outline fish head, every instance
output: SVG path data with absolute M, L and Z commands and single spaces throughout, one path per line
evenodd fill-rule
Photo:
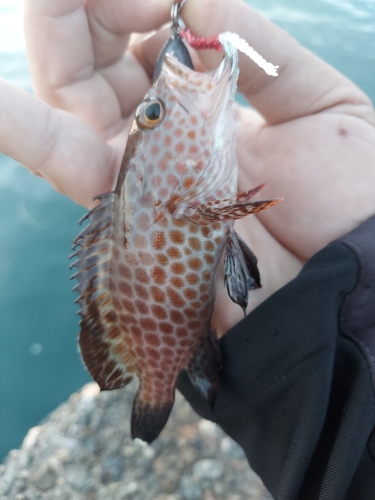
M 205 73 L 195 71 L 181 62 L 171 53 L 164 54 L 162 64 L 156 80 L 137 110 L 131 133 L 137 136 L 137 146 L 131 162 L 138 168 L 143 165 L 144 188 L 152 191 L 159 201 L 166 201 L 172 196 L 179 196 L 188 189 L 190 198 L 197 195 L 197 190 L 191 188 L 215 175 L 219 183 L 216 170 L 225 168 L 233 170 L 235 161 L 234 142 L 235 123 L 232 111 L 232 106 L 237 86 L 238 69 L 237 62 L 237 51 L 227 51 L 221 63 L 215 70 Z M 226 160 L 215 161 L 219 157 Z

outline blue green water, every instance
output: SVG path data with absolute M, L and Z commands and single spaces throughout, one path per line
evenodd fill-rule
M 46 182 L 33 176 L 9 158 L 0 155 L 0 403 L 0 460 L 11 448 L 19 446 L 29 427 L 35 425 L 60 403 L 89 379 L 81 363 L 77 350 L 78 322 L 68 267 L 68 259 L 71 243 L 78 231 L 77 221 L 85 211 L 54 191 Z M 248 2 L 293 35 L 304 45 L 330 63 L 353 80 L 375 101 L 375 0 L 317 0 L 310 2 L 303 0 L 253 0 Z M 0 76 L 31 92 L 31 84 L 22 34 L 21 0 L 0 0 Z

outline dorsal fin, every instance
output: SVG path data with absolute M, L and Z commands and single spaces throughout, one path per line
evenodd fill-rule
M 90 373 L 102 390 L 120 388 L 130 382 L 135 371 L 131 356 L 128 352 L 125 337 L 127 332 L 121 331 L 112 298 L 112 270 L 115 246 L 124 242 L 124 214 L 120 207 L 121 191 L 133 157 L 139 144 L 140 132 L 134 124 L 126 146 L 118 177 L 115 192 L 106 193 L 96 197 L 101 203 L 88 213 L 80 222 L 89 219 L 90 223 L 79 235 L 74 242 L 73 250 L 76 250 L 71 257 L 78 257 L 71 267 L 77 267 L 78 271 L 73 276 L 79 283 L 73 288 L 79 291 L 80 295 L 76 301 L 80 304 L 79 314 L 81 315 L 79 343 L 83 360 Z
M 118 324 L 116 312 L 112 302 L 111 287 L 111 264 L 115 242 L 114 240 L 116 217 L 118 210 L 119 196 L 114 193 L 106 193 L 96 198 L 102 202 L 85 216 L 83 220 L 89 219 L 90 223 L 75 240 L 73 249 L 77 249 L 71 257 L 79 257 L 70 267 L 77 267 L 78 271 L 72 276 L 79 281 L 74 289 L 79 291 L 80 295 L 77 300 L 81 307 L 78 313 L 82 316 L 79 343 L 83 359 L 88 370 L 99 385 L 101 389 L 112 389 L 124 386 L 132 379 L 131 369 L 131 360 L 124 349 L 120 349 L 121 337 L 121 332 Z

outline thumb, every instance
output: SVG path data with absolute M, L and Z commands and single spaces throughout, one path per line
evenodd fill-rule
M 240 54 L 240 73 L 238 89 L 246 98 L 264 117 L 269 124 L 275 124 L 316 113 L 344 102 L 350 104 L 367 101 L 367 97 L 351 82 L 329 65 L 307 50 L 283 30 L 259 14 L 241 0 L 188 0 L 182 11 L 182 16 L 187 26 L 195 36 L 208 36 L 227 31 L 235 32 L 244 39 L 260 54 L 268 61 L 279 66 L 279 74 L 277 78 L 268 75 L 247 57 Z M 206 67 L 211 69 L 217 65 L 221 58 L 219 54 L 208 51 L 200 51 L 199 55 Z

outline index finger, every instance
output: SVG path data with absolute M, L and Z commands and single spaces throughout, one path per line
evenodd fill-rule
M 243 38 L 268 61 L 279 66 L 279 74 L 277 78 L 267 75 L 246 57 L 240 55 L 240 65 L 239 90 L 247 99 L 265 118 L 269 124 L 276 124 L 319 112 L 340 105 L 354 106 L 361 104 L 370 104 L 370 100 L 349 80 L 329 65 L 303 47 L 284 31 L 256 12 L 241 0 L 187 0 L 182 13 L 184 21 L 196 36 L 208 36 L 227 31 L 235 32 Z M 217 65 L 218 59 L 212 53 L 201 51 L 199 55 L 208 68 Z

